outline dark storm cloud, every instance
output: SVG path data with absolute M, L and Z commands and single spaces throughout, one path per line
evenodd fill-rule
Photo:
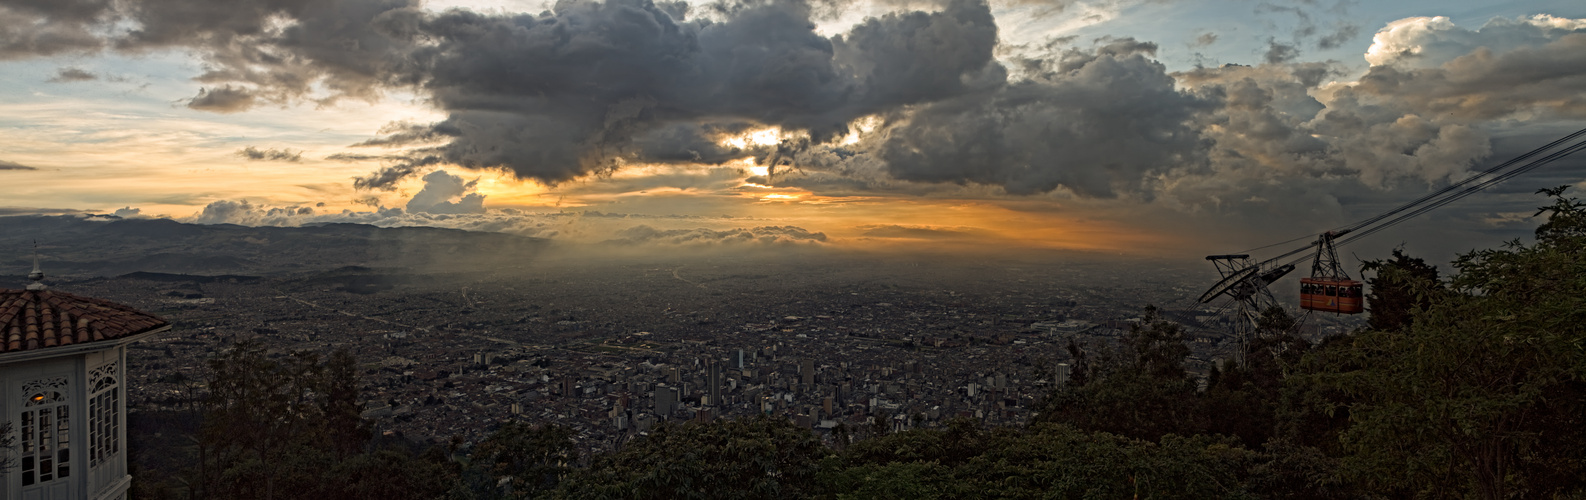
M 827 38 L 815 33 L 809 6 L 796 2 L 761 2 L 722 7 L 721 22 L 677 19 L 659 5 L 630 1 L 572 1 L 559 4 L 554 14 L 501 16 L 459 11 L 392 19 L 386 30 L 427 34 L 436 44 L 413 51 L 404 79 L 421 82 L 450 117 L 428 127 L 409 127 L 362 145 L 398 145 L 440 139 L 447 142 L 408 165 L 398 165 L 364 179 L 362 185 L 379 188 L 432 160 L 472 168 L 504 168 L 522 177 L 554 183 L 616 168 L 623 159 L 719 163 L 745 154 L 719 145 L 724 137 L 750 123 L 806 133 L 816 143 L 846 135 L 849 123 L 857 117 L 962 94 L 979 87 L 1001 84 L 1005 73 L 991 58 L 997 31 L 986 4 L 955 0 L 940 12 L 895 14 L 867 20 L 845 36 Z
M 111 0 L 7 0 L 0 3 L 0 60 L 85 52 L 101 49 L 107 43 L 97 32 L 98 28 L 115 19 Z
M 37 168 L 4 160 L 0 160 L 0 171 L 11 170 L 37 170 Z
M 290 149 L 273 149 L 275 148 L 261 150 L 253 146 L 249 146 L 235 152 L 235 155 L 249 160 L 260 161 L 278 161 L 297 162 L 301 160 L 302 151 L 294 151 Z
M 1291 39 L 1272 39 L 1263 65 L 1215 67 L 1168 75 L 1149 41 L 1103 38 L 1084 50 L 1050 46 L 1018 50 L 1013 73 L 995 60 L 999 35 L 988 4 L 973 0 L 918 2 L 930 12 L 901 12 L 871 18 L 834 37 L 815 32 L 815 21 L 842 9 L 841 2 L 745 0 L 698 6 L 637 0 L 564 0 L 540 15 L 424 10 L 411 0 L 81 1 L 0 0 L 0 58 L 116 50 L 135 53 L 169 47 L 190 50 L 202 59 L 201 90 L 185 104 L 204 111 L 235 112 L 261 106 L 377 99 L 387 91 L 412 92 L 446 113 L 438 123 L 394 123 L 355 147 L 390 149 L 330 155 L 329 160 L 382 162 L 380 169 L 354 181 L 359 189 L 384 189 L 442 166 L 499 170 L 550 184 L 586 178 L 637 163 L 721 164 L 746 157 L 775 167 L 764 183 L 805 186 L 822 191 L 923 193 L 957 189 L 993 196 L 1043 194 L 1156 200 L 1188 211 L 1295 204 L 1296 211 L 1337 205 L 1327 191 L 1356 188 L 1393 189 L 1399 181 L 1444 182 L 1489 155 L 1488 138 L 1501 120 L 1585 118 L 1586 35 L 1574 20 L 1544 19 L 1497 20 L 1478 31 L 1454 27 L 1446 19 L 1387 33 L 1366 77 L 1352 85 L 1329 85 L 1343 74 L 1337 65 L 1296 60 L 1303 49 L 1332 47 L 1359 36 L 1358 28 L 1332 18 L 1345 4 L 1259 5 L 1261 12 L 1295 20 Z M 781 144 L 731 146 L 726 140 L 768 126 L 782 129 Z M 710 186 L 725 175 L 713 170 L 708 177 L 665 181 Z M 861 118 L 867 131 L 857 142 L 842 141 Z
M 1146 173 L 1200 161 L 1205 145 L 1190 122 L 1199 111 L 1211 109 L 1216 103 L 1178 91 L 1162 65 L 1145 57 L 1156 46 L 1123 39 L 1091 51 L 1071 50 L 1047 62 L 1047 70 L 1025 81 L 1015 82 L 989 92 L 978 93 L 923 106 L 887 130 L 887 138 L 874 149 L 890 176 L 907 181 L 973 183 L 1000 186 L 1012 194 L 1035 194 L 1064 187 L 1081 196 L 1111 197 L 1118 191 L 1140 192 Z
M 991 61 L 997 30 L 985 3 L 963 0 L 947 2 L 940 12 L 894 14 L 868 20 L 845 36 L 827 38 L 815 32 L 810 3 L 774 0 L 713 5 L 714 20 L 686 20 L 687 5 L 639 0 L 565 1 L 541 15 L 482 14 L 460 10 L 437 13 L 419 11 L 412 2 L 372 0 L 259 0 L 219 4 L 194 0 L 132 1 L 72 16 L 83 24 L 121 22 L 133 27 L 109 40 L 68 46 L 87 53 L 107 44 L 128 52 L 182 46 L 202 56 L 206 71 L 196 79 L 208 85 L 186 103 L 193 109 L 226 113 L 309 98 L 322 103 L 342 98 L 375 99 L 386 87 L 420 88 L 450 116 L 440 123 L 410 126 L 361 145 L 397 146 L 429 141 L 440 145 L 360 180 L 361 187 L 380 188 L 438 162 L 472 168 L 504 168 L 522 177 L 554 183 L 616 168 L 624 159 L 719 162 L 734 152 L 720 147 L 715 131 L 751 122 L 806 134 L 818 143 L 843 135 L 854 118 L 911 104 L 954 96 L 979 86 L 1000 84 L 1003 69 Z M 9 9 L 38 23 L 70 8 Z M 21 35 L 7 34 L 6 41 L 20 43 Z

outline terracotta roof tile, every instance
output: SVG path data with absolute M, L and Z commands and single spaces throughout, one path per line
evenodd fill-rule
M 44 348 L 120 338 L 142 333 L 168 325 L 165 320 L 129 307 L 104 300 L 48 290 L 20 290 L 0 289 L 0 353 Z

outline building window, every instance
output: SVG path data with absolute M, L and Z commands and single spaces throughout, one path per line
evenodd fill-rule
M 90 392 L 88 396 L 89 466 L 96 467 L 114 458 L 119 452 L 119 391 L 117 363 L 112 362 L 89 371 L 89 382 Z
M 23 487 L 69 477 L 70 453 L 70 409 L 67 400 L 67 379 L 62 377 L 29 381 L 22 386 L 25 401 L 20 420 L 20 460 Z

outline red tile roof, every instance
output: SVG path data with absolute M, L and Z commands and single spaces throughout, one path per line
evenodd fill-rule
M 164 319 L 123 305 L 104 300 L 48 290 L 22 290 L 0 289 L 0 353 L 7 353 L 121 338 L 146 332 L 169 325 Z

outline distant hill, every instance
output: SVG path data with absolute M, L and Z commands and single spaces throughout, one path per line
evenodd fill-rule
M 318 272 L 350 266 L 446 269 L 460 264 L 474 267 L 496 261 L 508 263 L 531 257 L 545 247 L 548 240 L 505 234 L 426 227 L 383 228 L 369 225 L 340 223 L 294 227 L 251 227 L 226 224 L 214 225 L 188 224 L 166 219 L 85 218 L 78 216 L 0 216 L 0 276 L 25 274 L 31 267 L 32 244 L 36 239 L 48 274 L 64 277 L 109 277 L 141 272 L 146 273 L 209 275 L 275 275 Z

